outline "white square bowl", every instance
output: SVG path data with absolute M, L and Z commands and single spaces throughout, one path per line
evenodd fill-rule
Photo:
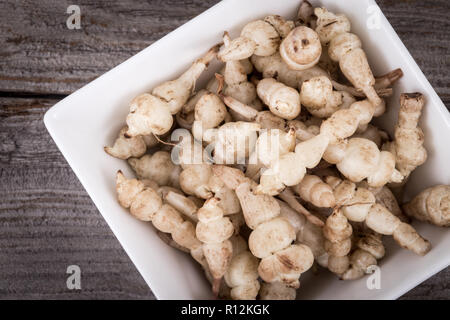
M 300 0 L 224 0 L 55 105 L 45 115 L 44 122 L 52 137 L 119 241 L 158 299 L 211 299 L 210 287 L 199 268 L 190 257 L 167 246 L 153 232 L 151 224 L 138 221 L 117 203 L 115 191 L 115 172 L 120 168 L 128 177 L 132 174 L 125 161 L 110 157 L 103 150 L 103 146 L 111 144 L 120 128 L 124 125 L 129 103 L 133 97 L 149 90 L 160 82 L 174 78 L 210 47 L 220 41 L 223 30 L 228 30 L 234 38 L 246 22 L 272 14 L 293 18 Z M 324 0 L 311 2 L 316 6 L 322 5 L 335 12 L 345 13 L 352 21 L 352 31 L 360 37 L 375 74 L 381 74 L 398 67 L 402 68 L 404 76 L 395 87 L 395 96 L 388 101 L 389 112 L 378 121 L 381 126 L 391 132 L 395 122 L 400 92 L 421 92 L 425 95 L 427 102 L 421 122 L 426 141 L 425 145 L 429 153 L 428 161 L 414 172 L 408 184 L 406 195 L 407 199 L 424 188 L 438 183 L 450 184 L 450 171 L 447 166 L 450 162 L 448 143 L 450 136 L 450 116 L 445 107 L 380 10 L 378 28 L 367 28 L 367 19 L 379 10 L 374 0 L 349 0 L 343 1 Z M 340 281 L 326 272 L 317 277 L 307 275 L 303 276 L 299 297 L 307 299 L 395 299 L 437 272 L 448 266 L 450 262 L 450 234 L 445 229 L 417 223 L 415 226 L 421 234 L 432 242 L 434 249 L 424 257 L 418 257 L 388 241 L 387 255 L 381 262 L 381 290 L 368 290 L 365 279 L 349 282 Z M 217 66 L 211 66 L 208 71 L 209 77 Z

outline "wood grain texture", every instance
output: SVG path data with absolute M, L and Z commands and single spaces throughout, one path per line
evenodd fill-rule
M 153 295 L 119 244 L 46 131 L 42 119 L 46 110 L 63 97 L 125 60 L 190 19 L 215 4 L 217 0 L 122 1 L 90 0 L 76 1 L 82 12 L 82 30 L 67 30 L 65 23 L 67 18 L 66 9 L 73 1 L 25 1 L 3 0 L 0 4 L 0 140 L 0 276 L 0 299 L 30 298 L 74 299 L 154 299 Z M 450 3 L 445 0 L 423 1 L 404 1 L 384 0 L 377 2 L 448 108 L 450 104 L 449 56 L 448 49 L 450 45 L 448 13 Z M 447 268 L 405 295 L 402 299 L 450 299 L 450 269 Z M 71 291 L 66 288 L 66 267 L 74 263 L 82 268 L 82 291 Z

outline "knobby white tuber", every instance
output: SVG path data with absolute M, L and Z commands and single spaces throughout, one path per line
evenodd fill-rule
M 168 81 L 156 87 L 152 90 L 152 94 L 144 93 L 132 100 L 130 107 L 130 112 L 127 117 L 127 122 L 128 128 L 127 135 L 132 136 L 154 134 L 160 135 L 166 133 L 172 127 L 173 121 L 172 115 L 178 113 L 191 95 L 194 89 L 196 81 L 209 64 L 215 57 L 218 50 L 218 46 L 213 46 L 203 57 L 199 59 L 185 72 L 177 80 Z
M 418 127 L 418 123 L 423 107 L 425 103 L 425 99 L 423 95 L 419 93 L 405 93 L 400 95 L 400 107 L 398 115 L 398 121 L 395 127 L 395 138 L 394 142 L 389 144 L 387 148 L 389 150 L 396 156 L 396 168 L 406 177 L 418 166 L 419 166 L 425 162 L 427 158 L 427 152 L 423 146 L 424 140 L 424 135 L 420 127 Z
M 327 184 L 321 180 L 318 176 L 312 175 L 307 174 L 298 185 L 293 186 L 292 188 L 302 199 L 311 203 L 317 207 L 322 207 L 331 208 L 335 206 L 335 200 L 332 188 Z
M 241 60 L 249 57 L 253 54 L 261 56 L 267 56 L 271 55 L 277 51 L 280 41 L 280 36 L 274 27 L 269 23 L 262 20 L 256 20 L 245 25 L 241 32 L 240 36 L 232 41 L 228 46 L 221 49 L 218 54 L 219 59 L 225 62 L 231 60 Z
M 329 57 L 335 61 L 338 61 L 342 72 L 351 83 L 358 89 L 362 90 L 369 100 L 375 106 L 381 105 L 382 101 L 374 88 L 375 80 L 367 60 L 366 54 L 361 48 L 361 42 L 357 36 L 349 32 L 351 27 L 350 22 L 344 14 L 335 14 L 328 11 L 324 8 L 316 8 L 314 11 L 316 16 L 318 17 L 316 31 L 322 44 L 329 44 Z
M 155 228 L 162 232 L 171 234 L 174 241 L 179 245 L 189 250 L 191 254 L 200 264 L 204 265 L 203 256 L 197 252 L 202 248 L 202 243 L 196 238 L 194 225 L 190 221 L 184 220 L 181 214 L 170 205 L 164 204 L 160 196 L 151 188 L 146 186 L 143 182 L 136 179 L 128 179 L 118 170 L 116 178 L 116 188 L 119 204 L 125 208 L 129 209 L 131 214 L 138 219 L 144 221 L 151 221 Z
M 409 202 L 403 205 L 404 212 L 408 215 L 422 221 L 426 221 L 438 226 L 449 227 L 450 225 L 450 186 L 446 185 L 438 185 L 427 189 L 426 189 L 417 195 Z
M 395 241 L 401 246 L 412 251 L 417 254 L 423 256 L 431 249 L 431 245 L 426 239 L 422 238 L 410 224 L 403 222 L 382 205 L 376 202 L 374 195 L 367 189 L 360 187 L 357 188 L 353 182 L 346 180 L 341 180 L 335 177 L 327 177 L 327 181 L 333 188 L 337 205 L 339 205 L 343 214 L 349 220 L 357 222 L 365 222 L 365 225 L 376 232 L 385 235 L 392 235 Z
M 258 110 L 262 107 L 257 103 L 257 97 L 255 85 L 247 80 L 247 74 L 249 73 L 243 61 L 246 61 L 252 68 L 252 66 L 248 59 L 243 60 L 232 60 L 226 61 L 223 73 L 224 83 L 223 93 L 236 99 Z M 223 38 L 225 48 L 230 45 L 230 38 L 227 32 L 225 32 Z M 245 120 L 231 110 L 231 115 L 235 121 Z
M 332 115 L 336 111 L 338 110 L 343 102 L 343 93 L 333 90 L 332 84 L 328 77 L 324 76 L 317 76 L 303 82 L 300 93 L 300 98 L 302 103 L 312 115 L 321 118 L 326 118 Z
M 372 187 L 381 187 L 389 182 L 401 182 L 404 178 L 395 168 L 395 157 L 389 151 L 380 151 L 375 143 L 367 139 L 361 138 L 351 138 L 338 146 L 334 149 L 328 148 L 324 155 L 324 159 L 331 164 L 336 164 L 337 169 L 348 179 L 354 182 L 359 182 L 367 178 L 368 185 Z
M 230 264 L 224 276 L 225 282 L 231 289 L 230 295 L 233 300 L 254 300 L 258 294 L 260 288 L 260 284 L 258 280 L 258 268 L 259 260 L 249 252 L 245 241 L 242 237 L 238 236 L 239 244 L 234 244 L 238 241 L 233 241 L 233 256 Z
M 317 66 L 312 67 L 304 70 L 294 70 L 290 69 L 288 65 L 284 62 L 279 53 L 274 54 L 266 57 L 252 56 L 251 60 L 254 65 L 255 69 L 262 74 L 263 78 L 273 78 L 282 83 L 293 88 L 300 88 L 302 83 L 306 80 L 316 76 L 327 76 L 328 78 L 328 73 L 324 70 Z
M 224 212 L 219 206 L 219 199 L 215 198 L 210 198 L 204 203 L 203 207 L 198 210 L 197 217 L 199 221 L 196 226 L 196 236 L 203 244 L 203 252 L 209 267 L 209 270 L 215 281 L 213 285 L 213 292 L 217 294 L 219 289 L 219 285 L 222 278 L 227 270 L 232 258 L 232 244 L 228 239 L 234 234 L 234 228 L 229 218 L 224 217 Z
M 221 178 L 228 187 L 234 190 L 240 201 L 246 224 L 253 230 L 249 238 L 249 248 L 253 255 L 261 259 L 258 269 L 258 273 L 263 280 L 270 283 L 280 281 L 285 283 L 289 286 L 298 287 L 300 274 L 309 269 L 313 263 L 314 257 L 308 246 L 301 244 L 291 244 L 296 238 L 295 230 L 287 219 L 280 217 L 280 206 L 275 198 L 267 195 L 255 195 L 252 190 L 256 186 L 255 182 L 245 176 L 240 170 L 224 166 L 215 165 L 213 168 L 214 174 Z
M 300 95 L 297 90 L 281 83 L 272 78 L 267 78 L 260 80 L 257 86 L 257 93 L 259 97 L 269 108 L 272 113 L 284 119 L 291 120 L 295 118 L 299 115 L 301 109 L 300 100 Z
M 327 219 L 324 227 L 323 228 L 324 237 L 326 238 L 324 245 L 328 255 L 328 268 L 330 271 L 339 275 L 343 274 L 349 267 L 349 259 L 348 255 L 351 249 L 352 243 L 351 239 L 352 233 L 352 228 L 347 219 L 340 208 L 336 208 L 333 212 Z
M 349 261 L 349 268 L 341 275 L 341 279 L 346 280 L 354 280 L 358 279 L 362 277 L 366 274 L 371 272 L 370 267 L 377 265 L 377 261 L 383 257 L 385 253 L 385 249 L 382 240 L 381 235 L 376 233 L 365 233 L 356 241 L 356 245 L 357 249 L 350 254 Z
M 323 235 L 322 228 L 313 222 L 309 221 L 306 216 L 300 214 L 289 205 L 283 201 L 278 201 L 280 208 L 280 216 L 288 220 L 294 228 L 297 237 L 296 242 L 302 244 L 306 245 L 310 248 L 312 252 L 316 262 L 323 267 L 327 267 L 328 261 L 328 255 L 324 247 L 324 241 L 325 239 Z
M 139 157 L 146 153 L 147 147 L 146 143 L 143 136 L 130 137 L 125 134 L 128 130 L 127 125 L 120 130 L 118 138 L 115 141 L 113 147 L 105 146 L 104 148 L 105 152 L 114 157 L 125 160 L 131 157 Z
M 194 138 L 200 141 L 208 141 L 204 135 L 205 131 L 209 129 L 216 128 L 224 121 L 226 117 L 227 111 L 226 107 L 220 98 L 216 94 L 212 93 L 207 93 L 202 95 L 198 101 L 195 106 L 194 117 L 195 120 L 192 127 L 192 131 Z
M 176 186 L 179 180 L 179 171 L 177 170 L 177 166 L 173 164 L 170 153 L 163 151 L 158 151 L 151 155 L 145 155 L 140 158 L 132 158 L 128 159 L 128 162 L 136 174 L 139 179 L 147 179 L 154 180 L 158 185 L 163 186 Z
M 299 26 L 292 30 L 282 42 L 280 45 L 280 54 L 282 58 L 291 69 L 296 70 L 304 70 L 312 67 L 317 64 L 321 56 L 322 48 L 318 34 L 313 30 L 305 26 Z
M 226 46 L 221 49 L 218 55 L 219 59 L 225 62 L 232 60 L 241 60 L 249 57 L 253 55 L 262 56 L 269 56 L 277 52 L 281 39 L 285 37 L 294 27 L 294 23 L 291 21 L 287 21 L 281 17 L 276 15 L 271 15 L 262 20 L 253 21 L 244 26 L 239 37 L 233 40 Z
M 367 139 L 353 138 L 347 141 L 343 140 L 355 133 L 358 127 L 367 125 L 372 118 L 375 108 L 369 101 L 365 100 L 353 103 L 349 108 L 336 111 L 331 117 L 322 122 L 320 129 L 320 134 L 310 139 L 297 144 L 295 151 L 283 155 L 262 174 L 257 192 L 275 195 L 282 191 L 287 186 L 292 186 L 300 183 L 306 172 L 306 168 L 314 168 L 323 156 L 326 161 L 337 165 L 338 169 L 348 178 L 356 182 L 368 178 L 370 186 L 381 186 L 390 181 L 395 182 L 401 181 L 403 177 L 395 168 L 395 158 L 390 152 L 384 151 L 380 152 L 376 145 Z

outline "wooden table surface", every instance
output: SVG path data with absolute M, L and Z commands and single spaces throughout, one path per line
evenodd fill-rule
M 96 0 L 49 0 L 33 1 L 1 0 L 0 5 L 0 261 L 0 299 L 155 299 L 152 293 L 112 233 L 45 129 L 43 122 L 44 113 L 59 100 L 135 54 L 182 24 L 215 4 L 218 0 L 126 0 L 118 1 Z M 446 0 L 378 0 L 380 7 L 448 108 L 450 104 L 449 55 L 449 18 L 450 2 Z M 446 268 L 401 298 L 408 299 L 450 298 L 450 268 Z M 66 267 L 75 264 L 82 268 L 82 291 L 69 291 L 66 286 Z M 81 7 L 81 30 L 70 30 L 66 27 L 67 7 L 75 3 Z

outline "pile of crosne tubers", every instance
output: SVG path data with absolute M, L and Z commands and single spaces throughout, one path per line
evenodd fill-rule
M 422 257 L 430 251 L 432 245 L 408 223 L 413 218 L 444 227 L 450 226 L 450 185 L 440 185 L 424 190 L 408 203 L 400 205 L 402 190 L 412 171 L 427 160 L 427 152 L 423 146 L 424 135 L 418 123 L 425 101 L 421 93 L 402 93 L 394 138 L 371 123 L 372 119 L 383 114 L 386 108 L 384 98 L 393 95 L 392 85 L 403 75 L 400 68 L 374 78 L 359 37 L 352 32 L 349 19 L 343 14 L 336 14 L 302 1 L 295 22 L 273 14 L 248 23 L 234 40 L 224 31 L 222 43 L 213 47 L 177 79 L 165 82 L 132 100 L 126 122 L 113 146 L 104 148 L 109 155 L 128 161 L 137 178 L 127 178 L 121 171 L 117 172 L 116 185 L 118 202 L 138 219 L 151 222 L 162 240 L 176 249 L 187 252 L 200 264 L 216 296 L 228 299 L 295 299 L 300 276 L 315 264 L 328 270 L 343 280 L 359 279 L 386 254 L 382 236 L 391 236 L 402 247 Z M 204 89 L 195 91 L 196 81 L 214 59 L 224 63 Z

